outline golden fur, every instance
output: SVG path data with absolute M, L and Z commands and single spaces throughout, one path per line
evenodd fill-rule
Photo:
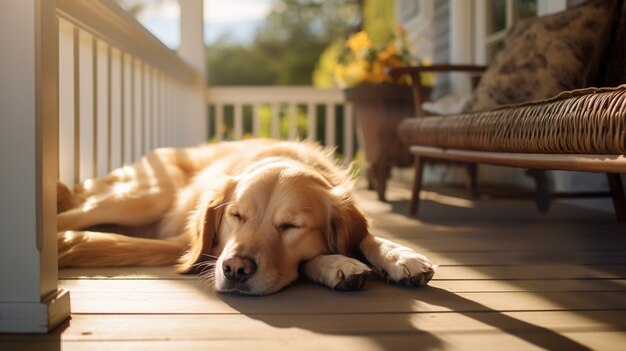
M 432 278 L 434 267 L 426 258 L 413 250 L 371 235 L 366 218 L 356 206 L 351 194 L 352 184 L 346 171 L 336 165 L 330 153 L 314 144 L 305 142 L 282 142 L 256 139 L 245 141 L 218 143 L 195 148 L 155 150 L 131 165 L 114 170 L 104 178 L 85 181 L 76 187 L 75 193 L 59 183 L 58 214 L 59 263 L 61 267 L 71 266 L 176 265 L 180 273 L 199 271 L 212 277 L 217 291 L 261 295 L 276 292 L 294 281 L 301 273 L 311 280 L 339 290 L 360 289 L 371 270 L 364 262 L 368 263 L 389 280 L 412 286 L 424 285 Z

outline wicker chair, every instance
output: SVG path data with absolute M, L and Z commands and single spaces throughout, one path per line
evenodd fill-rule
M 403 120 L 399 128 L 400 138 L 410 149 L 415 158 L 415 179 L 409 212 L 416 215 L 419 205 L 419 195 L 422 188 L 422 175 L 424 162 L 428 160 L 444 160 L 525 168 L 530 169 L 537 182 L 538 191 L 537 204 L 547 209 L 550 197 L 556 197 L 547 193 L 547 184 L 543 170 L 565 170 L 607 173 L 609 184 L 617 219 L 622 222 L 626 221 L 626 204 L 620 173 L 626 173 L 626 4 L 621 2 L 604 61 L 600 64 L 602 71 L 600 82 L 604 86 L 617 88 L 591 88 L 562 93 L 551 99 L 504 107 L 495 110 L 447 116 L 419 116 Z M 398 76 L 405 74 L 411 75 L 414 86 L 415 98 L 418 106 L 425 100 L 419 77 L 423 71 L 433 72 L 455 70 L 469 72 L 481 71 L 485 67 L 471 66 L 436 65 L 428 67 L 409 67 L 396 70 L 392 73 Z

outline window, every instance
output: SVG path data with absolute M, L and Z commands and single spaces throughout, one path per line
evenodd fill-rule
M 501 48 L 503 39 L 510 28 L 518 21 L 522 19 L 537 16 L 537 0 L 488 0 L 486 6 L 487 13 L 486 20 L 486 46 L 488 63 L 492 60 L 495 55 Z

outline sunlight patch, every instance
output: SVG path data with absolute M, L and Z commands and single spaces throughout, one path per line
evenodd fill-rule
M 469 200 L 457 197 L 450 196 L 428 191 L 422 191 L 420 198 L 423 200 L 427 200 L 439 203 L 450 206 L 466 208 L 474 208 L 475 204 L 474 201 Z

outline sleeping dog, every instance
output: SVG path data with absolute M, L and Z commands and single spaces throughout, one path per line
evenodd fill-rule
M 132 164 L 116 169 L 104 178 L 85 180 L 72 191 L 59 182 L 58 189 L 58 229 L 59 263 L 60 267 L 81 266 L 176 265 L 179 273 L 198 272 L 211 278 L 217 291 L 256 295 L 270 294 L 278 291 L 296 280 L 300 274 L 313 281 L 338 290 L 355 290 L 361 288 L 372 268 L 388 281 L 410 286 L 424 286 L 434 275 L 434 265 L 424 256 L 409 248 L 370 234 L 367 220 L 355 203 L 352 194 L 352 181 L 347 171 L 336 164 L 330 151 L 308 142 L 282 142 L 271 140 L 254 139 L 245 141 L 225 142 L 184 149 L 164 148 L 153 151 Z

